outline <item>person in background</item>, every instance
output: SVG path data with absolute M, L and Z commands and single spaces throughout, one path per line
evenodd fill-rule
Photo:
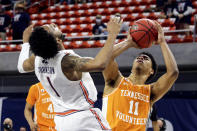
M 26 104 L 24 112 L 26 120 L 27 120 L 31 130 L 32 131 L 40 130 L 41 131 L 55 131 L 54 114 L 53 105 L 52 103 L 49 95 L 44 88 L 41 83 L 37 83 L 37 84 L 32 85 L 30 89 L 26 100 Z M 33 121 L 32 114 L 32 109 L 34 105 L 34 119 Z
M 166 131 L 166 123 L 164 119 L 163 118 L 159 118 L 157 121 L 157 125 L 159 126 L 159 131 Z M 158 130 L 153 130 L 156 131 Z
M 107 35 L 107 28 L 106 30 L 107 26 L 102 22 L 102 16 L 101 15 L 97 15 L 96 18 L 96 23 L 93 27 L 92 33 L 95 35 Z M 105 38 L 98 37 L 100 38 L 96 38 L 96 40 L 103 39 Z
M 3 125 L 4 131 L 13 131 L 13 123 L 12 119 L 8 118 L 5 118 L 4 123 L 3 121 Z
M 22 39 L 23 32 L 25 29 L 25 28 L 29 26 L 30 22 L 30 18 L 29 14 L 25 12 L 25 8 L 23 4 L 17 4 L 15 7 L 15 12 L 12 22 L 12 30 L 13 30 L 12 34 L 13 40 L 17 40 Z
M 10 0 L 0 0 L 0 3 L 5 10 L 7 11 L 12 9 L 12 1 Z
M 157 114 L 158 110 L 157 106 L 154 104 L 152 105 L 154 106 L 152 106 L 149 118 L 152 122 L 152 125 L 153 131 L 165 131 L 166 129 L 166 123 L 164 119 L 163 118 L 159 118 Z M 149 128 L 149 125 L 147 125 L 147 128 Z
M 159 17 L 160 18 L 165 19 L 169 18 L 174 17 L 173 13 L 173 9 L 174 9 L 176 4 L 176 0 L 168 0 L 163 9 L 164 14 L 163 12 Z
M 20 127 L 20 131 L 27 131 L 26 127 L 22 126 Z
M 161 11 L 162 12 L 163 11 L 166 4 L 168 0 L 156 0 L 156 7 L 153 7 L 145 9 L 146 12 L 156 12 Z
M 6 40 L 6 28 L 8 28 L 10 24 L 11 18 L 7 15 L 5 14 L 5 10 L 2 6 L 1 4 L 0 7 L 0 37 L 2 40 Z
M 193 10 L 192 8 L 192 4 L 190 0 L 177 0 L 175 7 L 173 11 L 173 15 L 176 17 L 175 26 L 176 24 L 176 29 L 189 29 L 189 25 L 191 24 L 192 10 Z M 186 32 L 186 35 L 189 35 L 189 32 Z

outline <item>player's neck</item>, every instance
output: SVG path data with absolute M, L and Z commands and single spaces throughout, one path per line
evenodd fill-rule
M 148 77 L 147 75 L 142 75 L 141 73 L 141 75 L 133 73 L 131 73 L 129 77 L 128 77 L 134 85 L 141 85 L 145 84 L 146 81 Z
M 61 50 L 65 50 L 64 46 L 62 44 L 58 44 L 58 50 L 61 51 Z

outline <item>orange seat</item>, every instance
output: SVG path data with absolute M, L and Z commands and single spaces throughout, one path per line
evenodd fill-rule
M 74 41 L 71 41 L 69 45 L 68 44 L 68 48 L 72 48 L 71 49 L 75 48 L 79 48 L 81 46 L 79 45 Z
M 103 21 L 105 23 L 107 23 L 110 19 L 110 15 L 106 15 L 108 16 L 103 16 L 102 22 Z
M 91 4 L 87 3 L 87 4 L 89 8 L 87 9 L 95 9 L 99 8 L 100 5 L 98 3 L 94 2 Z M 100 1 L 100 3 L 101 3 L 101 2 Z
M 193 7 L 196 8 L 197 8 L 197 1 L 193 1 L 195 2 L 192 2 Z
M 82 23 L 87 24 L 92 23 L 94 21 L 89 17 L 80 17 L 80 21 L 81 19 Z
M 72 26 L 71 24 L 72 32 L 81 32 L 82 31 L 82 27 L 81 29 L 80 25 L 75 25 L 75 27 L 73 29 Z
M 30 16 L 31 20 L 36 20 L 40 19 L 38 16 L 38 14 L 33 14 Z
M 81 32 L 92 32 L 92 25 L 90 24 L 81 24 L 80 27 L 81 28 Z
M 165 38 L 169 37 L 170 38 L 166 39 L 168 43 L 180 43 L 182 40 L 180 38 L 179 39 L 177 35 L 172 35 L 174 36 L 165 36 Z
M 79 5 L 79 9 L 77 10 L 84 10 L 89 8 L 88 4 L 79 4 L 78 7 Z M 91 2 L 91 4 L 92 4 L 92 3 Z
M 81 47 L 82 48 L 90 48 L 91 46 L 87 41 L 83 41 Z
M 185 36 L 182 42 L 189 42 L 187 43 L 191 42 L 189 43 L 193 42 L 193 38 L 192 35 L 187 35 L 189 36 Z
M 93 46 L 94 47 L 103 47 L 106 41 L 104 40 L 99 40 L 95 42 Z
M 47 13 L 43 13 L 39 15 L 41 16 L 40 17 L 43 19 L 50 19 L 50 15 Z
M 79 9 L 78 4 L 73 4 L 75 5 L 69 5 L 70 10 L 74 11 Z

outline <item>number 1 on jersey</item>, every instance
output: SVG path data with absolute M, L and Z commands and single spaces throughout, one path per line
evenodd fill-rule
M 135 102 L 134 104 L 134 101 L 132 99 L 130 102 L 130 108 L 128 113 L 136 115 L 138 115 L 138 108 L 139 102 Z M 133 105 L 135 104 L 135 109 L 134 110 L 135 110 L 133 114 Z

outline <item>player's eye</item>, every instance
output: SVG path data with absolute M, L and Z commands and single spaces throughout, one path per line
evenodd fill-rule
M 148 56 L 142 56 L 144 60 L 149 60 Z

